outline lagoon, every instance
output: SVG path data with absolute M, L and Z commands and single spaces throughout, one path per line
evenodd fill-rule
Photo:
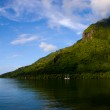
M 27 80 L 9 79 L 0 79 L 0 110 L 89 110 L 110 110 L 110 80 L 104 80 L 106 79 L 100 80 L 93 79 L 85 80 L 71 80 L 73 79 L 67 80 Z

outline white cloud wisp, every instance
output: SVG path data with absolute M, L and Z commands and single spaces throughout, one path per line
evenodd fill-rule
M 41 39 L 40 38 L 40 37 L 28 34 L 22 34 L 17 37 L 19 38 L 17 38 L 11 42 L 12 45 L 16 45 L 23 44 L 37 40 Z
M 49 44 L 45 42 L 41 42 L 39 46 L 42 50 L 43 49 L 44 52 L 51 52 L 55 51 L 57 47 L 55 45 Z
M 0 16 L 3 16 L 11 20 L 20 21 L 27 21 L 29 22 L 36 21 L 43 18 L 44 19 L 48 22 L 48 26 L 53 27 L 65 27 L 79 32 L 80 31 L 84 30 L 88 25 L 100 19 L 107 17 L 109 17 L 110 13 L 110 0 L 31 0 L 31 3 L 30 0 L 3 0 L 6 1 L 5 5 L 1 5 L 0 8 Z

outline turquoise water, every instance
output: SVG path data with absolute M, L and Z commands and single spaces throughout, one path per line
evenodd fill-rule
M 65 80 L 26 80 L 8 79 L 0 79 L 0 110 L 110 110 L 110 80 Z

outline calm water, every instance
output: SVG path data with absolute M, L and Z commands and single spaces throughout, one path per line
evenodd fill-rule
M 67 80 L 69 81 L 61 80 L 24 80 L 6 79 L 0 79 L 0 110 L 110 110 L 110 80 Z

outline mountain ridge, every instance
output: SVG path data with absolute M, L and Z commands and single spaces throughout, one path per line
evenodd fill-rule
M 64 76 L 64 74 L 73 74 L 90 73 L 94 74 L 101 73 L 110 72 L 110 51 L 109 53 L 110 47 L 110 17 L 106 19 L 104 19 L 96 23 L 91 25 L 84 31 L 82 35 L 82 39 L 78 40 L 75 44 L 69 47 L 64 48 L 50 54 L 45 57 L 41 58 L 37 61 L 31 65 L 24 67 L 22 67 L 12 72 L 6 73 L 1 75 L 1 77 L 30 77 L 36 77 L 40 75 L 47 75 L 45 74 L 52 75 L 58 75 L 63 74 L 63 78 Z

